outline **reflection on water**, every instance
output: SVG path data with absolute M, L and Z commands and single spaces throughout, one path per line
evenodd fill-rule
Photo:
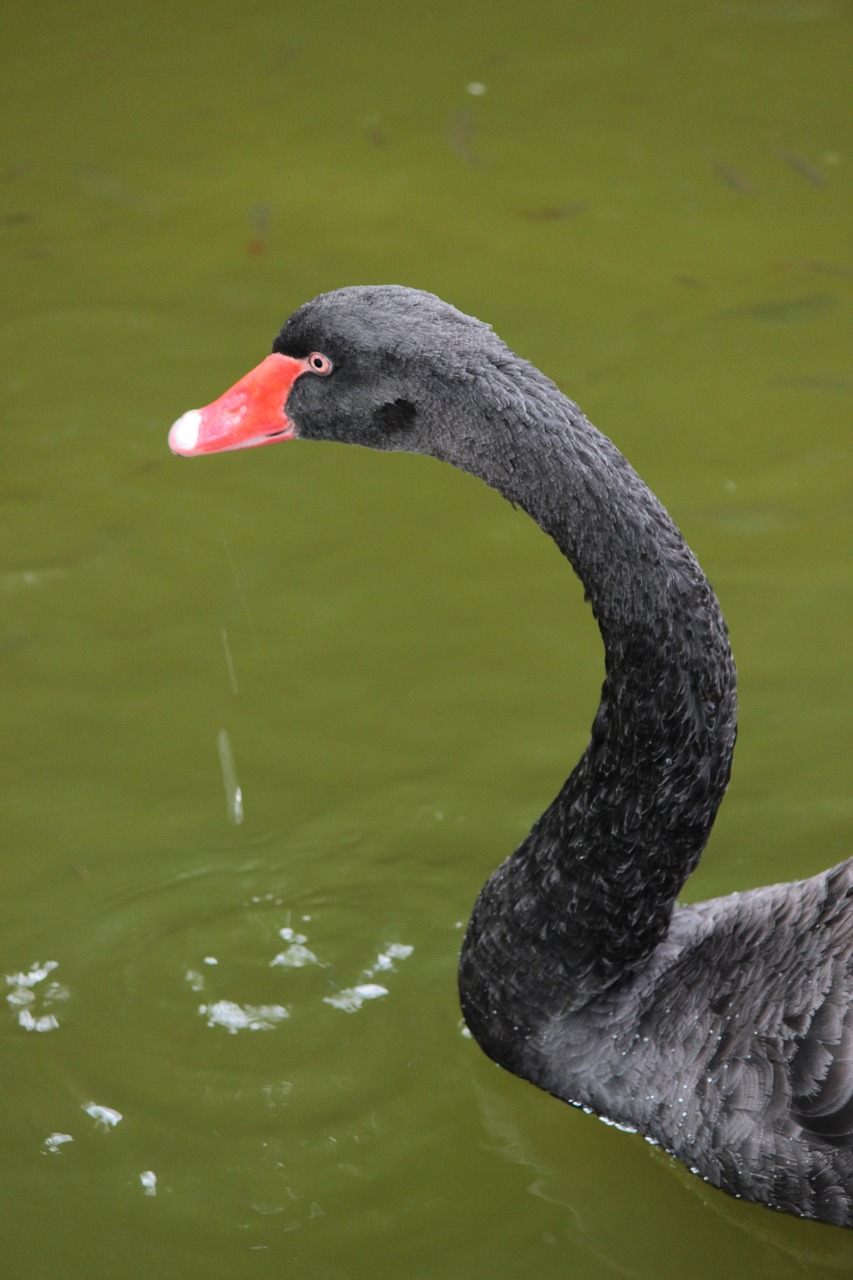
M 44 1146 L 47 1152 L 54 1154 L 58 1153 L 65 1144 L 73 1141 L 73 1136 L 65 1133 L 54 1133 L 45 1139 Z
M 242 1005 L 232 1000 L 220 998 L 211 1003 L 200 1004 L 198 1012 L 206 1017 L 208 1026 L 222 1026 L 232 1033 L 242 1030 L 272 1030 L 277 1024 L 290 1016 L 292 1010 L 282 1005 Z M 301 969 L 311 965 L 328 968 L 330 963 L 319 958 L 306 945 L 309 934 L 298 932 L 287 924 L 278 931 L 280 938 L 289 945 L 269 961 L 269 968 Z M 366 1001 L 389 995 L 389 987 L 365 980 L 355 986 L 338 989 L 322 997 L 324 1003 L 346 1012 L 356 1012 Z M 409 957 L 415 948 L 399 943 L 388 943 L 379 953 L 374 961 L 363 970 L 363 977 L 370 980 L 378 973 L 389 974 L 394 971 L 395 963 Z M 187 970 L 185 977 L 194 992 L 205 992 L 211 985 L 201 968 Z M 207 955 L 202 962 L 205 966 L 218 968 L 220 959 Z M 311 916 L 301 916 L 303 926 L 310 922 Z
M 217 744 L 226 797 L 226 804 L 229 820 L 235 825 L 240 825 L 244 819 L 242 791 L 238 782 L 233 750 L 230 735 L 226 729 L 220 729 L 217 735 Z
M 55 1029 L 60 1025 L 53 1007 L 68 1000 L 68 990 L 58 982 L 53 980 L 44 985 L 47 978 L 58 966 L 58 961 L 48 961 L 43 964 L 33 964 L 28 971 L 6 975 L 6 985 L 10 988 L 5 999 L 15 1014 L 19 1026 L 26 1031 L 47 1032 Z
M 324 1002 L 346 1012 L 354 1012 L 361 1008 L 365 1001 L 372 1000 L 389 994 L 389 988 L 374 982 L 367 981 L 324 997 Z M 364 976 L 369 979 L 379 972 L 386 974 L 392 972 L 395 966 L 393 962 L 408 958 L 415 948 L 404 944 L 393 943 L 387 945 L 379 954 L 374 962 L 364 970 Z
M 615 1134 L 612 1144 L 624 1154 L 618 1165 L 620 1183 L 603 1197 L 594 1180 L 601 1120 L 574 1113 L 569 1132 L 554 1133 L 553 1117 L 530 1115 L 518 1108 L 517 1100 L 482 1080 L 475 1091 L 490 1149 L 501 1159 L 517 1167 L 525 1185 L 525 1194 L 552 1207 L 551 1228 L 543 1242 L 568 1248 L 571 1258 L 587 1257 L 596 1274 L 630 1276 L 718 1275 L 717 1269 L 707 1270 L 708 1229 L 731 1232 L 739 1247 L 736 1275 L 794 1277 L 810 1274 L 813 1267 L 826 1267 L 827 1274 L 845 1273 L 850 1264 L 850 1245 L 845 1234 L 769 1212 L 755 1214 L 752 1207 L 721 1195 L 641 1136 L 628 1140 Z M 679 1231 L 658 1233 L 664 1221 L 666 1198 L 679 1196 Z M 619 1192 L 619 1230 L 614 1232 L 614 1205 Z
M 107 1132 L 117 1126 L 123 1118 L 122 1114 L 113 1108 L 92 1102 L 83 1105 L 83 1109 L 95 1122 L 96 1128 L 103 1132 Z
M 241 1030 L 272 1030 L 277 1023 L 290 1016 L 288 1009 L 280 1005 L 242 1006 L 230 1000 L 219 1000 L 211 1005 L 204 1004 L 199 1006 L 199 1013 L 206 1016 L 208 1027 L 221 1026 L 233 1034 Z
M 240 894 L 239 887 L 258 878 L 252 869 L 222 878 L 202 872 L 134 889 L 78 920 L 65 934 L 66 961 L 35 964 L 7 975 L 8 1004 L 22 1028 L 56 1031 L 57 1053 L 51 1061 L 58 1080 L 51 1103 L 38 1107 L 37 1122 L 55 1121 L 47 1136 L 32 1126 L 31 1147 L 72 1162 L 68 1169 L 85 1169 L 96 1196 L 115 1183 L 148 1198 L 167 1196 L 170 1215 L 216 1214 L 220 1231 L 247 1230 L 244 1214 L 269 1222 L 274 1237 L 303 1228 L 330 1212 L 312 1191 L 341 1183 L 373 1181 L 378 1144 L 388 1133 L 388 1121 L 378 1118 L 389 1090 L 380 1066 L 389 1049 L 375 1023 L 354 1046 L 351 1032 L 342 1033 L 342 1011 L 351 1015 L 378 995 L 389 997 L 399 965 L 413 955 L 412 945 L 381 941 L 361 967 L 351 946 L 347 904 L 310 899 L 275 892 Z M 286 1039 L 266 1053 L 229 1057 L 208 1048 L 210 1031 L 228 1030 L 236 1043 L 243 1031 L 279 1031 Z M 65 967 L 78 975 L 71 993 L 57 979 Z M 265 1250 L 272 1246 L 265 1227 L 249 1247 Z M 64 1006 L 70 1014 L 62 1023 L 46 1010 Z M 199 1169 L 206 1168 L 207 1188 L 200 1201 Z M 364 980 L 348 987 L 344 973 L 354 971 Z M 92 1145 L 93 1138 L 111 1134 L 109 1147 Z M 125 1065 L 118 1074 L 109 1067 L 118 1057 Z M 359 1099 L 354 1112 L 344 1101 L 353 1095 Z M 288 1003 L 267 1000 L 275 989 Z M 367 1090 L 361 1084 L 363 1073 L 374 1081 Z

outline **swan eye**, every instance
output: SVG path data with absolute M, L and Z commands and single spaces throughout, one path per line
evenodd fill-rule
M 332 363 L 328 357 L 319 352 L 312 352 L 307 358 L 307 364 L 309 369 L 313 372 L 322 376 L 326 376 L 332 372 Z

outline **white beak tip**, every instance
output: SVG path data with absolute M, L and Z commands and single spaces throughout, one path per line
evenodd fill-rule
M 195 450 L 200 430 L 202 418 L 201 413 L 197 408 L 186 412 L 176 420 L 169 431 L 168 444 L 173 453 L 184 456 L 192 456 Z

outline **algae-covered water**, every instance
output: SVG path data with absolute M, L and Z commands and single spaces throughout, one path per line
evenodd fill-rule
M 0 1239 L 9 1280 L 268 1277 L 488 1280 L 836 1275 L 853 1267 L 849 1235 L 729 1201 L 650 1148 L 498 1071 L 462 1033 L 454 984 L 460 932 L 481 883 L 554 795 L 586 741 L 601 678 L 601 645 L 572 573 L 535 527 L 477 482 L 425 459 L 300 444 L 182 463 L 166 452 L 165 431 L 182 410 L 213 398 L 266 353 L 283 318 L 314 293 L 348 283 L 394 281 L 431 289 L 482 318 L 555 379 L 624 450 L 680 522 L 723 601 L 739 663 L 742 711 L 733 782 L 691 898 L 812 873 L 851 853 L 851 287 L 851 5 L 839 1 L 390 4 L 49 2 L 5 15 L 0 86 L 7 121 L 0 172 L 2 459 L 0 463 L 0 651 L 3 667 L 3 787 Z

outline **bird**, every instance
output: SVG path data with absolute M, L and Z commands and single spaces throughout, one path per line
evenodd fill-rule
M 500 1066 L 549 1093 L 657 1143 L 708 1183 L 738 1198 L 825 1223 L 853 1228 L 853 859 L 802 881 L 765 886 L 683 906 L 677 896 L 701 857 L 730 778 L 737 723 L 736 673 L 727 628 L 717 597 L 674 521 L 619 450 L 546 375 L 511 350 L 488 325 L 425 291 L 396 284 L 336 288 L 300 306 L 281 327 L 270 355 L 215 402 L 182 415 L 168 433 L 173 453 L 194 456 L 296 439 L 330 441 L 433 456 L 479 478 L 529 515 L 556 544 L 580 579 L 604 643 L 605 675 L 588 745 L 555 799 L 480 890 L 465 933 L 459 961 L 459 998 L 466 1025 L 485 1053 Z

